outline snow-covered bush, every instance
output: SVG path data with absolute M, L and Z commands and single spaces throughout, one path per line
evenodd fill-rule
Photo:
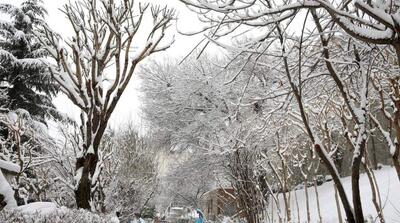
M 33 119 L 28 111 L 21 109 L 0 114 L 0 125 L 5 128 L 2 130 L 7 133 L 7 137 L 0 139 L 1 144 L 0 151 L 0 160 L 12 163 L 16 166 L 16 176 L 9 182 L 16 193 L 15 197 L 19 205 L 25 204 L 29 201 L 47 200 L 45 190 L 52 182 L 48 180 L 53 177 L 47 176 L 41 172 L 48 172 L 49 167 L 44 166 L 53 160 L 46 153 L 47 149 L 54 146 L 53 140 L 48 134 L 47 127 L 40 122 Z
M 35 210 L 32 211 L 19 208 L 11 210 L 7 210 L 0 212 L 0 222 L 5 223 L 39 223 L 43 222 L 62 223 L 94 223 L 92 222 L 101 223 L 108 223 L 117 222 L 114 216 L 103 215 L 99 215 L 86 211 L 82 209 L 77 210 L 75 209 L 68 209 L 64 207 L 60 208 L 56 208 L 52 210 L 43 211 Z
M 131 125 L 128 125 L 117 132 L 108 131 L 105 136 L 102 146 L 106 152 L 103 163 L 102 175 L 100 188 L 104 188 L 104 190 L 95 192 L 95 196 L 105 196 L 105 199 L 98 204 L 104 203 L 104 208 L 98 208 L 100 210 L 109 212 L 115 210 L 119 210 L 123 218 L 130 218 L 135 211 L 142 212 L 144 208 L 148 208 L 153 207 L 153 200 L 157 186 L 156 176 L 157 174 L 156 151 L 149 139 L 140 137 Z

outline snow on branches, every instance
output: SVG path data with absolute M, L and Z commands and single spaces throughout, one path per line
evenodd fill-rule
M 110 117 L 133 75 L 138 64 L 150 54 L 167 49 L 173 42 L 162 43 L 167 29 L 174 18 L 174 10 L 126 0 L 80 0 L 66 5 L 62 9 L 74 31 L 74 35 L 69 39 L 65 39 L 51 30 L 48 26 L 44 26 L 35 33 L 50 55 L 56 62 L 58 66 L 51 66 L 51 72 L 61 89 L 75 105 L 81 109 L 81 131 L 83 144 L 77 158 L 76 194 L 79 208 L 89 208 L 90 186 L 93 182 L 89 179 L 96 173 L 96 164 L 98 160 L 98 148 Z M 147 30 L 142 30 L 144 26 L 143 20 L 150 16 L 153 21 L 151 29 Z M 140 41 L 144 38 L 145 42 L 141 45 Z

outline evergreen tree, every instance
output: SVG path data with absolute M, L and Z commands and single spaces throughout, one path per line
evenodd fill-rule
M 8 4 L 0 4 L 0 11 L 6 14 L 10 17 L 10 21 L 0 21 L 0 88 L 7 92 L 7 99 L 0 101 L 8 110 L 24 109 L 28 111 L 34 119 L 44 122 L 46 115 L 58 116 L 51 99 L 57 92 L 57 86 L 53 80 L 46 64 L 42 61 L 45 55 L 45 51 L 39 43 L 33 33 L 34 26 L 45 23 L 43 19 L 47 12 L 42 5 L 42 0 L 25 0 L 19 7 Z
M 38 178 L 35 170 L 28 165 L 41 157 L 43 144 L 42 136 L 46 131 L 40 131 L 38 122 L 45 123 L 45 117 L 51 116 L 60 119 L 61 117 L 52 103 L 52 98 L 57 92 L 57 85 L 52 78 L 45 60 L 46 52 L 35 36 L 33 31 L 36 25 L 44 25 L 44 17 L 47 13 L 42 4 L 42 0 L 24 0 L 19 7 L 8 4 L 0 4 L 0 13 L 5 13 L 10 18 L 0 22 L 0 143 L 0 159 L 12 162 L 23 167 L 15 179 L 11 182 L 11 186 L 15 192 L 14 196 L 19 206 L 30 200 L 38 200 L 42 180 Z M 33 124 L 37 127 L 28 126 Z M 21 156 L 18 154 L 27 154 Z

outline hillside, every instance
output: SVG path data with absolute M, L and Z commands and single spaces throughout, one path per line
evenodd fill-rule
M 399 189 L 400 185 L 394 168 L 386 166 L 381 169 L 374 172 L 379 186 L 383 207 L 383 213 L 387 222 L 400 222 L 400 196 Z M 328 182 L 318 187 L 319 198 L 322 218 L 324 223 L 338 223 L 338 215 L 335 203 L 335 194 L 333 184 L 333 182 Z M 367 174 L 362 174 L 360 177 L 360 188 L 362 196 L 363 211 L 365 216 L 372 216 L 374 220 L 378 216 L 372 202 L 372 196 Z M 304 189 L 291 191 L 291 201 L 292 219 L 297 221 L 298 217 L 294 192 L 297 194 L 301 222 L 306 222 L 307 218 L 306 201 Z M 314 187 L 310 187 L 309 190 L 311 216 L 312 222 L 318 222 L 318 211 Z M 349 195 L 349 200 L 351 200 L 351 181 L 350 176 L 342 179 L 345 188 Z M 279 199 L 280 207 L 284 207 L 283 197 L 280 193 Z M 274 206 L 274 222 L 278 222 L 277 217 L 276 209 Z M 346 216 L 345 215 L 342 209 L 342 216 Z

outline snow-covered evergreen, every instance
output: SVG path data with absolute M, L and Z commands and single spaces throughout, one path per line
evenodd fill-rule
M 0 12 L 8 15 L 9 19 L 0 21 L 0 86 L 6 93 L 8 97 L 0 102 L 3 105 L 9 110 L 24 109 L 30 113 L 34 118 L 44 123 L 46 118 L 50 115 L 58 117 L 58 113 L 55 108 L 52 102 L 52 98 L 57 92 L 57 85 L 51 77 L 45 57 L 46 55 L 44 49 L 33 34 L 34 27 L 40 24 L 44 24 L 46 11 L 43 7 L 43 2 L 40 0 L 26 0 L 20 6 L 16 6 L 8 4 L 0 4 Z

